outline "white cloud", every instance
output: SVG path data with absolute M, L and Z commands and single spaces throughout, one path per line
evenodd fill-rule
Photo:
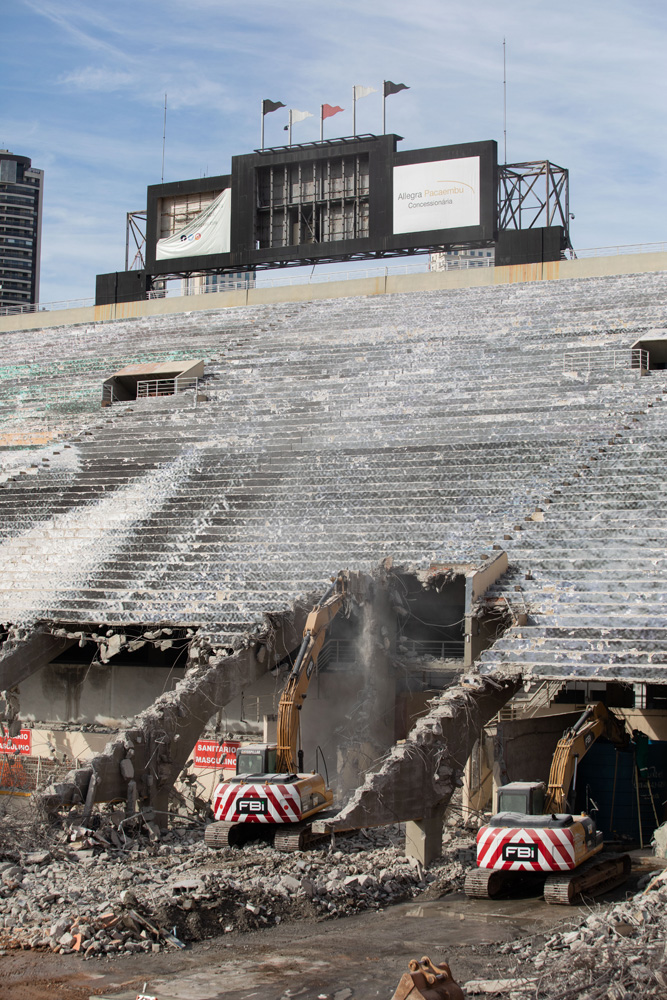
M 109 92 L 121 89 L 129 86 L 135 82 L 135 77 L 130 73 L 122 71 L 106 69 L 102 67 L 89 66 L 78 70 L 64 74 L 59 77 L 58 82 L 64 85 L 87 91 Z

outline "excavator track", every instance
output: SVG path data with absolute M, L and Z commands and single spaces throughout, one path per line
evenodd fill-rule
M 221 849 L 228 847 L 242 847 L 249 842 L 259 840 L 272 841 L 275 849 L 286 852 L 294 852 L 308 849 L 317 842 L 325 838 L 327 834 L 314 834 L 310 823 L 299 823 L 276 826 L 269 824 L 249 824 L 219 821 L 211 823 L 205 829 L 204 840 L 208 848 Z
M 548 904 L 571 905 L 577 902 L 584 896 L 595 896 L 608 891 L 624 883 L 630 874 L 631 866 L 630 856 L 626 854 L 605 853 L 597 855 L 571 872 L 549 876 L 545 882 L 544 899 Z
M 499 895 L 508 884 L 512 882 L 511 876 L 516 873 L 499 870 L 479 868 L 473 868 L 465 875 L 464 892 L 469 898 L 490 899 Z
M 308 849 L 316 842 L 322 839 L 327 835 L 313 833 L 311 823 L 301 823 L 299 824 L 290 824 L 276 827 L 273 841 L 274 849 L 286 852 L 294 852 Z
M 215 822 L 207 825 L 204 834 L 204 840 L 207 847 L 214 849 L 221 849 L 230 846 L 229 839 L 229 831 L 235 824 L 227 822 Z
M 272 839 L 273 828 L 265 824 L 248 824 L 220 821 L 208 824 L 204 833 L 204 841 L 209 848 L 218 849 L 229 847 L 236 847 L 240 848 L 252 841 L 262 840 L 266 841 Z

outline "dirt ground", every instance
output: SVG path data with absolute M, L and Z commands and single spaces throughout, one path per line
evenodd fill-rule
M 198 943 L 183 951 L 152 955 L 145 954 L 84 962 L 79 956 L 26 951 L 9 953 L 1 959 L 0 1000 L 54 1000 L 87 1000 L 92 996 L 132 1000 L 145 988 L 161 1000 L 245 1000 L 289 1000 L 297 996 L 304 1000 L 363 1000 L 379 997 L 389 1000 L 410 959 L 427 955 L 435 962 L 448 961 L 456 980 L 462 984 L 473 978 L 494 978 L 515 967 L 514 956 L 498 952 L 503 943 L 532 937 L 538 947 L 552 930 L 576 921 L 589 907 L 550 907 L 536 897 L 492 902 L 468 900 L 459 892 L 428 901 L 415 900 L 375 911 L 335 920 L 300 921 L 245 934 L 227 934 L 212 941 Z M 640 869 L 630 883 L 605 899 L 622 899 L 634 888 Z

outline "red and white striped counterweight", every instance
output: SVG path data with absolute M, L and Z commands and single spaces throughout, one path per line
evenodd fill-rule
M 300 822 L 302 815 L 302 805 L 299 790 L 292 785 L 279 783 L 240 783 L 222 782 L 215 789 L 213 799 L 213 809 L 216 820 L 237 823 L 256 823 L 279 824 Z
M 541 872 L 570 870 L 575 867 L 575 840 L 572 831 L 567 828 L 514 828 L 485 826 L 480 829 L 477 836 L 477 864 L 479 868 L 510 871 L 530 871 Z

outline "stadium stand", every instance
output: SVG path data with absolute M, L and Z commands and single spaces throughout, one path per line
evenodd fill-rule
M 563 533 L 577 552 L 584 545 L 603 568 L 609 558 L 604 534 L 624 530 L 617 546 L 617 580 L 625 594 L 624 548 L 646 559 L 653 498 L 636 486 L 645 502 L 632 510 L 637 526 L 630 534 L 622 513 L 592 523 L 588 503 L 611 502 L 606 485 L 626 487 L 634 465 L 660 455 L 660 412 L 661 372 L 644 379 L 632 364 L 629 345 L 655 324 L 666 285 L 664 273 L 622 277 L 256 307 L 2 336 L 0 400 L 3 410 L 0 575 L 2 618 L 7 622 L 170 622 L 203 626 L 220 641 L 316 589 L 339 566 L 368 569 L 386 556 L 420 567 L 434 560 L 478 561 L 481 553 L 500 541 L 519 571 L 531 570 L 534 578 L 523 599 L 576 614 L 566 576 L 553 593 L 541 588 L 564 561 Z M 199 392 L 130 401 L 99 410 L 103 378 L 127 363 L 202 357 L 207 373 Z M 567 370 L 565 352 L 596 348 L 601 364 L 583 373 Z M 544 523 L 518 533 L 513 528 L 560 487 Z M 568 528 L 568 501 L 587 505 L 574 533 Z M 581 606 L 578 617 L 605 616 L 604 599 Z M 591 498 L 589 485 L 607 469 L 610 480 Z M 627 456 L 628 468 L 615 472 L 616 456 Z
M 509 556 L 509 571 L 479 599 L 480 607 L 504 609 L 507 629 L 481 657 L 481 672 L 506 686 L 495 704 L 493 681 L 484 681 L 489 713 L 511 695 L 522 677 L 552 681 L 552 694 L 568 680 L 585 677 L 640 686 L 663 683 L 665 664 L 665 573 L 663 511 L 664 370 L 651 370 L 630 347 L 644 335 L 660 336 L 667 273 L 652 273 L 244 307 L 3 334 L 0 343 L 0 620 L 4 625 L 0 672 L 7 684 L 22 650 L 38 664 L 50 661 L 57 647 L 40 647 L 45 631 L 60 636 L 57 652 L 73 629 L 108 634 L 156 624 L 199 631 L 213 647 L 229 648 L 265 621 L 315 593 L 340 568 L 371 571 L 386 557 L 416 573 L 434 564 L 480 566 L 501 549 Z M 103 382 L 126 365 L 203 359 L 206 372 L 197 389 L 101 406 Z M 455 694 L 420 723 L 425 739 L 468 708 L 464 695 Z M 167 728 L 175 702 L 158 701 L 144 716 Z M 181 769 L 193 743 L 183 738 L 170 767 Z M 115 776 L 124 741 L 119 737 L 107 770 Z M 266 669 L 247 658 L 248 677 Z

